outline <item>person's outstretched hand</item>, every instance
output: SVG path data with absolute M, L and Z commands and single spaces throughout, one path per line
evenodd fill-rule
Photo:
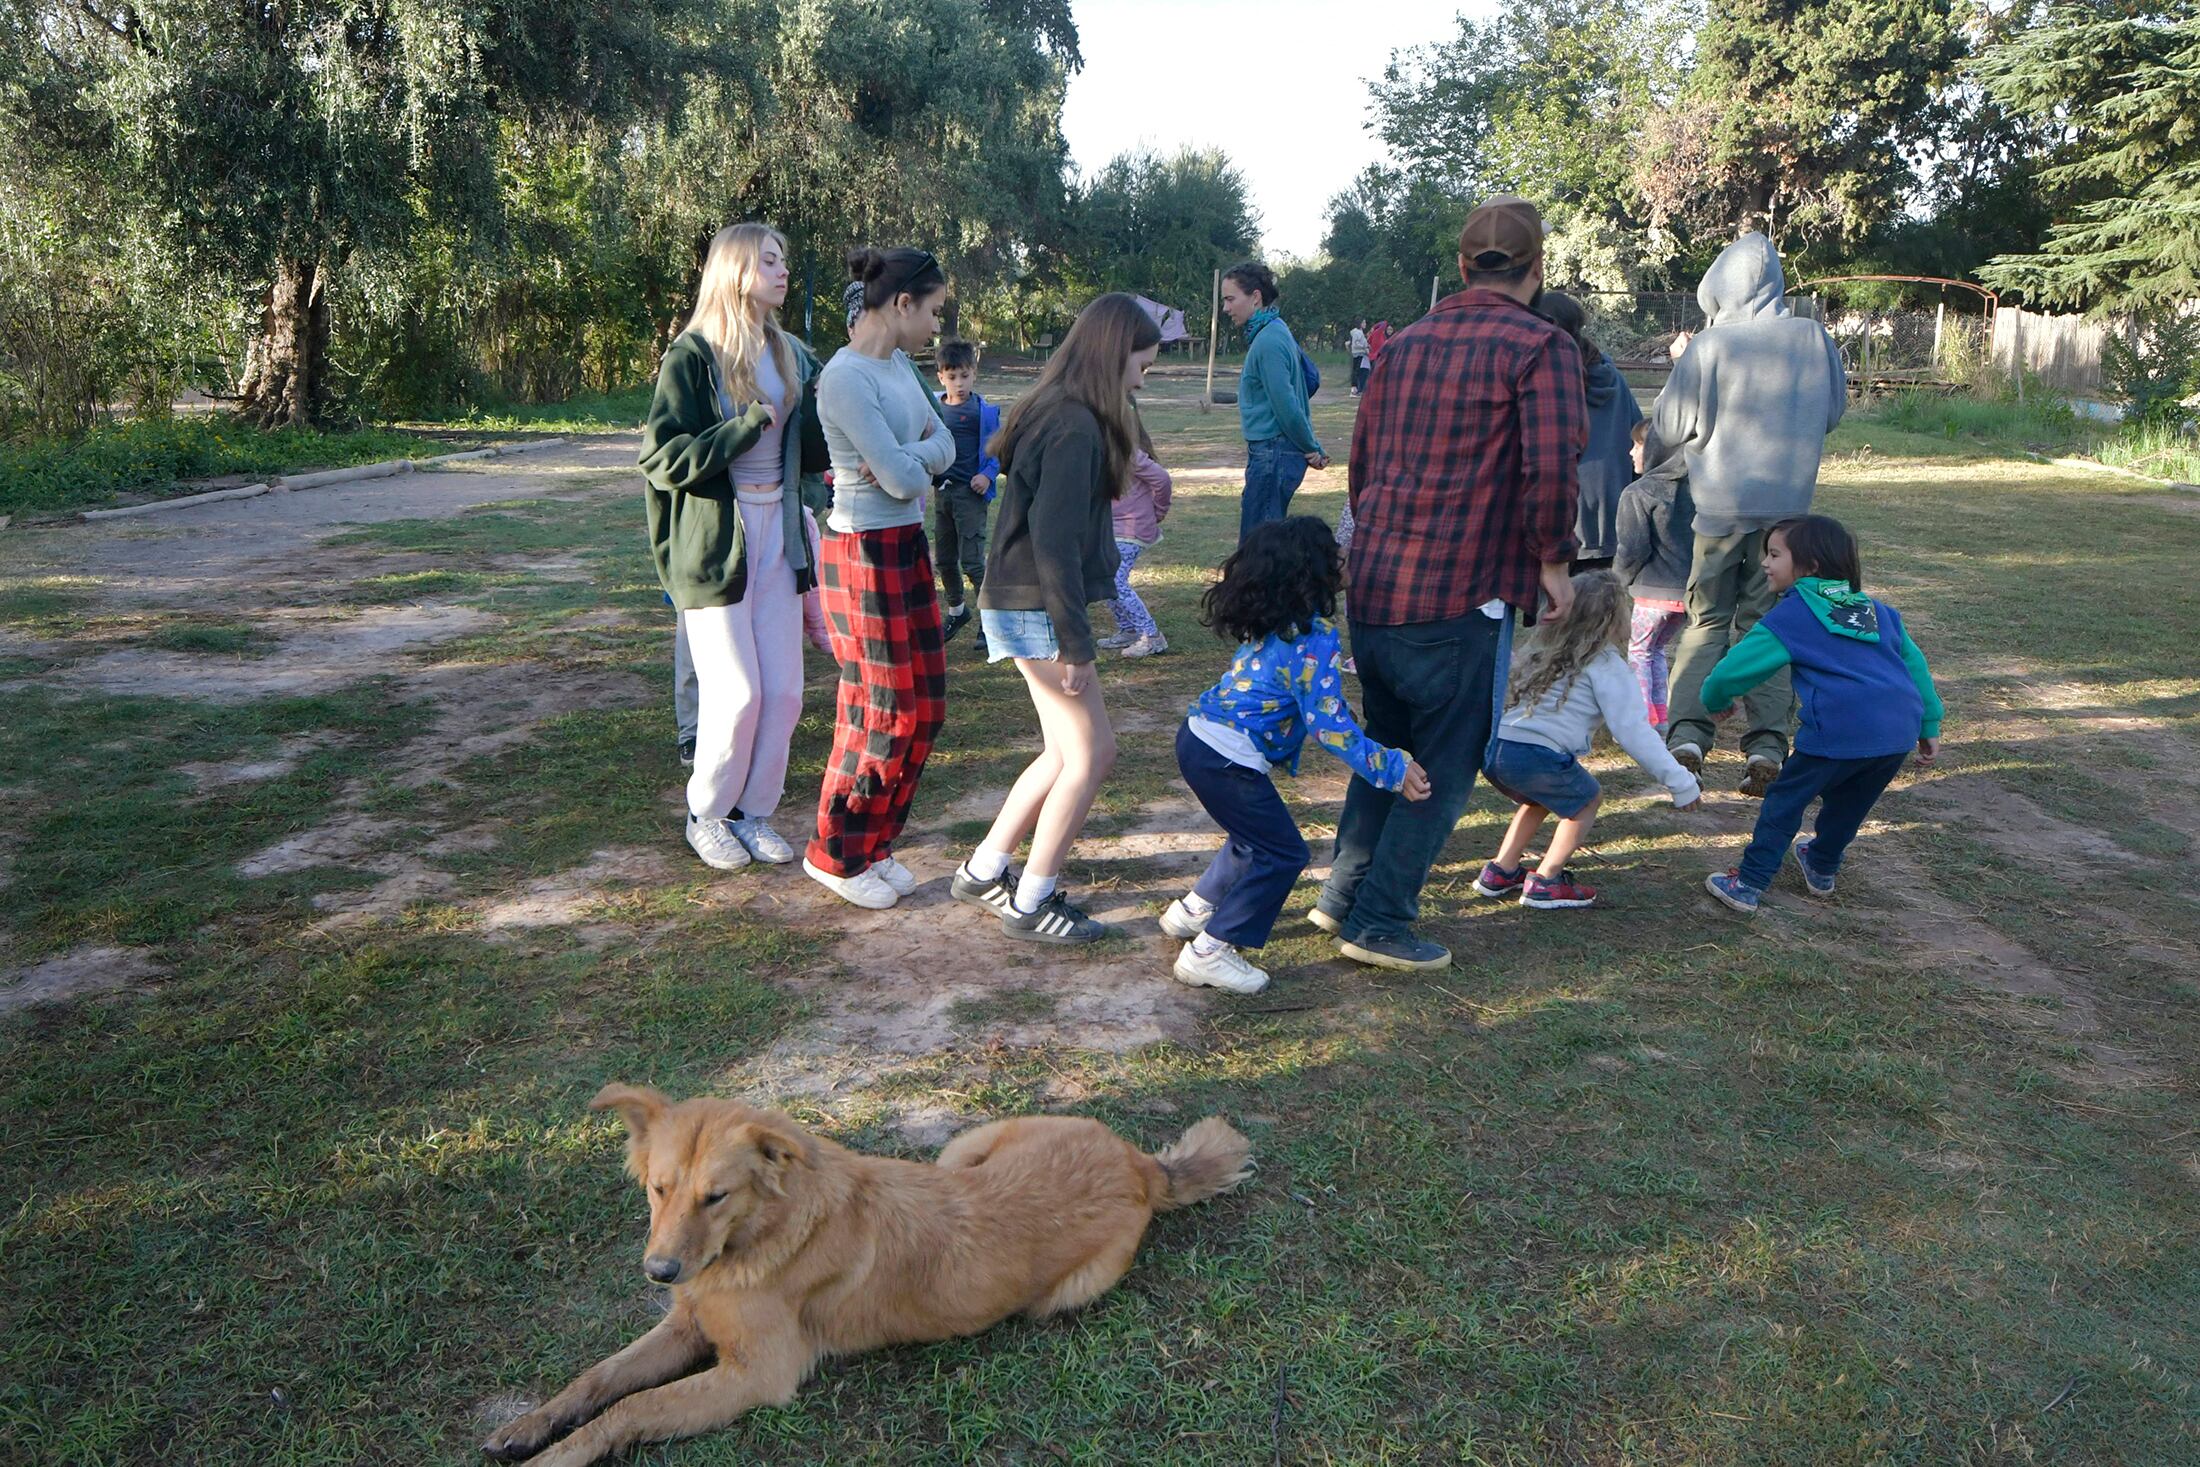
M 1425 769 L 1416 761 L 1410 758 L 1400 792 L 1403 798 L 1409 802 L 1416 802 L 1427 799 L 1432 791 L 1431 781 Z

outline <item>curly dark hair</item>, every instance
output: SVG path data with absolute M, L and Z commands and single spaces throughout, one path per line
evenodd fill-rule
M 1231 267 L 1223 272 L 1224 277 L 1236 283 L 1242 292 L 1259 295 L 1262 307 L 1274 307 L 1279 295 L 1277 281 L 1271 269 L 1259 261 L 1245 261 Z
M 1201 601 L 1201 621 L 1226 641 L 1259 643 L 1272 634 L 1303 636 L 1316 616 L 1333 616 L 1343 584 L 1343 558 L 1330 527 L 1318 517 L 1299 515 L 1257 526 L 1221 565 L 1221 579 L 1208 588 Z

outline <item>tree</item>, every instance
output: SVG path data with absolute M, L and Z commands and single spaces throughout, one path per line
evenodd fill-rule
M 256 297 L 259 321 L 244 387 L 247 405 L 263 423 L 312 422 L 329 408 L 330 299 L 347 270 L 401 253 L 426 221 L 493 238 L 500 195 L 493 170 L 500 124 L 511 119 L 542 125 L 639 116 L 668 88 L 675 56 L 670 23 L 701 11 L 705 0 L 643 0 L 611 7 L 580 0 L 391 0 L 372 8 L 336 0 L 264 4 L 13 0 L 5 65 L 13 77 L 9 123 L 57 150 L 107 159 L 112 196 L 142 211 L 180 274 L 199 272 L 230 279 Z
M 1258 220 L 1243 177 L 1222 151 L 1186 149 L 1165 158 L 1149 150 L 1126 153 L 1110 161 L 1079 195 L 1079 241 L 1073 250 L 1094 290 L 1127 290 L 1194 312 L 1210 298 L 1213 272 L 1253 255 L 1259 248 Z
M 1932 138 L 1937 97 L 1963 52 L 1956 0 L 1715 0 L 1696 39 L 1696 64 L 1682 93 L 1648 118 L 1633 176 L 1653 223 L 1707 244 L 1723 244 L 1741 223 L 1762 224 L 1791 256 L 1826 261 L 1855 246 L 1901 206 L 1912 178 L 1905 156 Z
M 2073 200 L 2038 250 L 2001 255 L 1979 273 L 1988 283 L 2046 303 L 2119 308 L 2183 302 L 2200 294 L 2200 42 L 2200 16 L 2189 2 L 2130 12 L 2064 8 L 1988 53 L 1980 69 L 1994 96 L 2019 115 L 2059 130 L 2063 138 L 2040 177 Z

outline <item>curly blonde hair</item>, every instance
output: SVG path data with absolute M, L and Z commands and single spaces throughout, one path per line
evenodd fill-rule
M 1632 618 L 1632 599 L 1615 573 L 1601 568 L 1572 576 L 1573 601 L 1564 616 L 1541 623 L 1515 664 L 1508 694 L 1508 711 L 1534 708 L 1546 694 L 1575 677 L 1606 648 L 1625 648 Z

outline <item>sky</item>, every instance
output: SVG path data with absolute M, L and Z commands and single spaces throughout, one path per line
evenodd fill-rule
M 1455 14 L 1489 10 L 1485 0 L 1073 0 L 1085 68 L 1071 80 L 1062 121 L 1073 159 L 1087 178 L 1124 150 L 1146 143 L 1167 154 L 1185 145 L 1222 147 L 1248 180 L 1267 254 L 1313 255 L 1321 245 L 1328 199 L 1383 154 L 1379 140 L 1362 128 L 1368 117 L 1366 80 L 1379 77 L 1393 50 L 1444 39 L 1455 33 Z

